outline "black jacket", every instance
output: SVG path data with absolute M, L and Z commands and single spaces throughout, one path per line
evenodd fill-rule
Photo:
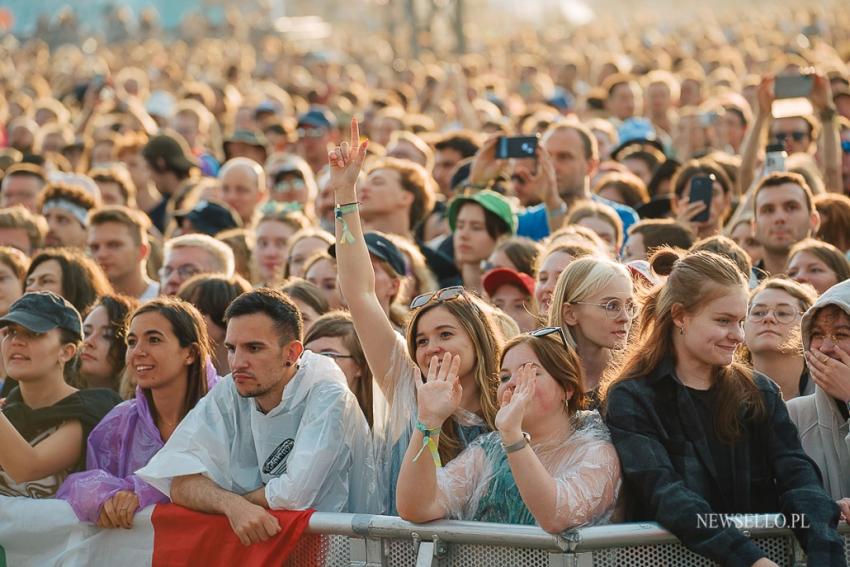
M 737 442 L 729 446 L 734 478 L 733 486 L 719 486 L 711 451 L 695 406 L 687 390 L 676 377 L 672 359 L 668 359 L 647 377 L 618 383 L 609 392 L 606 420 L 621 461 L 623 474 L 632 508 L 631 520 L 656 521 L 677 536 L 689 549 L 722 564 L 747 567 L 766 554 L 736 527 L 711 526 L 703 514 L 741 514 L 784 513 L 791 527 L 792 514 L 804 514 L 806 529 L 800 529 L 799 521 L 795 534 L 808 555 L 809 566 L 845 566 L 844 544 L 836 529 L 839 513 L 838 507 L 823 489 L 816 465 L 802 450 L 795 426 L 790 420 L 777 386 L 765 376 L 757 374 L 755 380 L 764 400 L 767 418 L 761 423 L 742 413 L 742 434 Z

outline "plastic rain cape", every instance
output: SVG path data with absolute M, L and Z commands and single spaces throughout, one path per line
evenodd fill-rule
M 266 414 L 259 412 L 254 399 L 239 397 L 231 376 L 223 379 L 184 419 L 161 451 L 137 475 L 165 494 L 169 494 L 171 481 L 175 477 L 201 473 L 223 489 L 239 494 L 245 494 L 265 485 L 265 496 L 271 508 L 297 510 L 311 508 L 325 512 L 373 513 L 379 511 L 375 466 L 369 429 L 355 397 L 348 389 L 344 375 L 332 359 L 306 351 L 301 356 L 297 372 L 285 389 L 280 404 Z

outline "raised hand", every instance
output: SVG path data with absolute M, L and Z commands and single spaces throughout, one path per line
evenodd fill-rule
M 355 117 L 351 120 L 351 135 L 350 142 L 344 142 L 329 152 L 330 174 L 330 180 L 329 185 L 333 188 L 335 195 L 339 195 L 341 191 L 354 188 L 364 162 L 368 145 L 368 140 L 360 141 L 359 125 Z
M 459 381 L 458 372 L 460 365 L 460 356 L 446 352 L 441 359 L 436 355 L 431 358 L 428 373 L 427 380 L 424 384 L 419 375 L 415 380 L 417 391 L 418 415 L 419 421 L 430 429 L 440 427 L 460 406 L 462 388 Z
M 834 105 L 830 82 L 828 78 L 824 74 L 816 73 L 812 77 L 813 81 L 812 90 L 809 97 L 816 112 L 823 112 Z
M 522 421 L 529 408 L 536 389 L 536 371 L 534 363 L 526 363 L 517 370 L 512 378 L 515 385 L 513 389 L 508 387 L 503 390 L 500 400 L 500 408 L 495 419 L 496 428 L 502 435 L 503 439 L 508 438 L 512 440 L 518 439 L 522 434 Z
M 497 160 L 495 156 L 496 148 L 501 135 L 494 135 L 485 141 L 474 157 L 470 167 L 469 182 L 472 185 L 485 185 L 495 178 L 500 172 L 504 166 L 503 160 Z
M 699 200 L 694 202 L 686 201 L 680 202 L 676 212 L 675 220 L 680 224 L 690 227 L 694 232 L 698 232 L 698 225 L 701 223 L 693 220 L 693 218 L 705 211 L 706 205 L 704 201 Z
M 758 105 L 757 112 L 764 117 L 766 117 L 770 115 L 772 111 L 772 104 L 775 100 L 774 87 L 774 78 L 771 76 L 763 76 L 757 89 L 757 97 Z
M 527 174 L 529 187 L 537 197 L 537 198 L 548 206 L 552 206 L 553 201 L 559 201 L 556 171 L 550 154 L 543 146 L 542 144 L 538 144 L 536 153 L 537 157 L 537 172 L 534 174 Z

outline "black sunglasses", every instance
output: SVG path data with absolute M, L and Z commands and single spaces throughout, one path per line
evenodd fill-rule
M 416 296 L 411 302 L 409 307 L 411 310 L 419 308 L 433 301 L 442 302 L 453 300 L 467 293 L 463 286 L 451 286 L 436 291 L 423 294 Z
M 777 142 L 782 143 L 788 138 L 792 138 L 795 142 L 800 142 L 808 137 L 808 133 L 803 131 L 795 131 L 790 133 L 781 132 L 774 134 L 774 138 Z
M 564 346 L 569 346 L 566 336 L 561 326 L 553 326 L 551 327 L 544 327 L 536 329 L 532 331 L 528 332 L 529 335 L 537 338 L 545 337 L 553 334 L 557 332 Z

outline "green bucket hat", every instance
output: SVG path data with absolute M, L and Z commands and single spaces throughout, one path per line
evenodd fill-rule
M 508 229 L 511 234 L 515 234 L 517 222 L 516 217 L 508 200 L 500 194 L 490 190 L 483 190 L 474 193 L 464 194 L 458 196 L 453 199 L 449 205 L 447 215 L 450 228 L 453 233 L 455 231 L 456 221 L 458 213 L 462 205 L 466 202 L 474 202 L 500 219 Z

